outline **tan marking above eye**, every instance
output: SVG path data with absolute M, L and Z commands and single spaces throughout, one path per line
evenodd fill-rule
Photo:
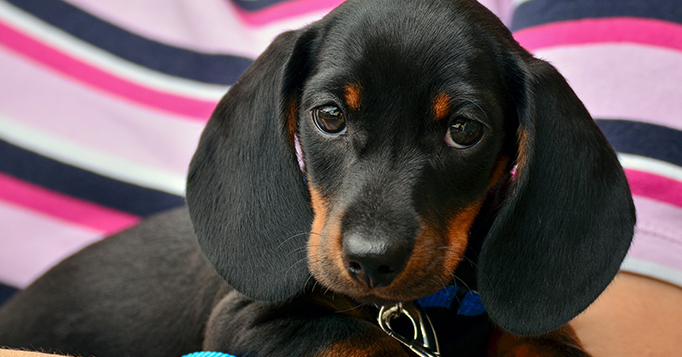
M 361 103 L 361 97 L 362 91 L 360 85 L 356 83 L 351 84 L 347 84 L 344 89 L 344 95 L 346 103 L 349 109 L 353 111 L 357 111 L 360 107 Z
M 434 117 L 436 121 L 440 121 L 446 118 L 450 114 L 451 106 L 451 99 L 449 95 L 445 93 L 440 93 L 435 99 L 433 103 L 433 111 Z

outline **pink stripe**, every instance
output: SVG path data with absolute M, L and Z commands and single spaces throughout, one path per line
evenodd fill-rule
M 608 18 L 604 19 L 587 19 L 554 23 L 528 28 L 514 33 L 514 37 L 522 46 L 531 51 L 543 48 L 598 43 L 620 43 L 627 42 L 667 48 L 682 51 L 682 26 L 677 24 L 658 20 L 635 18 Z
M 5 24 L 0 23 L 0 42 L 7 47 L 30 58 L 55 71 L 93 87 L 132 102 L 159 110 L 181 115 L 193 119 L 207 121 L 215 106 L 215 102 L 204 101 L 161 92 L 135 84 L 119 77 L 115 76 L 63 53 L 13 29 Z
M 626 168 L 625 172 L 633 195 L 645 197 L 661 202 L 667 203 L 678 207 L 682 207 L 682 182 L 645 172 Z
M 118 232 L 135 224 L 141 219 L 137 216 L 115 210 L 44 188 L 15 178 L 4 174 L 0 173 L 0 199 L 47 215 L 57 219 L 93 229 L 106 234 L 112 234 Z
M 55 220 L 45 216 L 35 214 L 33 211 L 25 210 L 11 204 L 5 205 L 0 200 L 0 226 L 2 230 L 0 241 L 0 281 L 8 285 L 19 288 L 24 288 L 57 263 L 86 246 L 103 238 L 103 234 Z
M 45 134 L 64 144 L 69 144 L 108 157 L 112 160 L 143 165 L 180 177 L 185 177 L 186 171 L 204 126 L 202 122 L 194 120 L 186 120 L 166 112 L 153 111 L 123 102 L 114 97 L 101 94 L 66 78 L 34 65 L 13 53 L 0 51 L 0 77 L 3 81 L 0 87 L 1 108 L 0 121 L 33 127 L 37 133 Z M 67 156 L 59 158 L 82 168 L 82 161 L 68 161 Z M 41 151 L 44 156 L 55 157 L 48 151 Z
M 252 26 L 261 26 L 281 20 L 309 13 L 321 11 L 329 11 L 341 4 L 344 0 L 293 0 L 289 1 L 284 1 L 268 7 L 264 9 L 255 11 L 247 11 L 235 6 L 235 9 L 239 15 L 242 21 Z

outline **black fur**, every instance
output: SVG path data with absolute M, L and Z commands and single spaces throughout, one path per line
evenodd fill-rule
M 112 355 L 177 356 L 203 347 L 244 356 L 324 356 L 350 347 L 370 356 L 397 356 L 401 348 L 373 324 L 374 304 L 413 299 L 433 293 L 445 284 L 457 282 L 479 290 L 489 313 L 478 318 L 459 318 L 451 311 L 431 310 L 445 355 L 476 356 L 484 352 L 493 326 L 519 334 L 535 335 L 559 328 L 588 306 L 614 277 L 631 241 L 635 217 L 628 186 L 615 154 L 577 97 L 554 67 L 529 55 L 494 16 L 476 2 L 465 0 L 349 0 L 323 19 L 303 29 L 281 34 L 221 101 L 203 134 L 188 175 L 187 201 L 196 241 L 186 211 L 173 212 L 88 248 L 53 269 L 0 310 L 0 345 L 40 348 L 102 357 Z M 334 262 L 336 254 L 345 255 L 352 239 L 379 260 L 384 252 L 396 269 L 384 288 L 369 289 Z M 446 146 L 444 138 L 451 123 L 461 117 L 477 121 L 485 127 L 481 142 L 462 150 Z M 310 113 L 322 105 L 337 105 L 346 117 L 347 132 L 337 136 L 325 135 L 314 124 Z M 434 99 L 444 92 L 449 99 L 445 118 L 434 118 Z M 462 254 L 454 277 L 443 252 L 455 250 Z M 458 228 L 468 236 L 466 249 L 447 245 Z M 347 85 L 358 87 L 359 103 L 348 103 Z M 300 140 L 305 166 L 302 172 L 296 159 L 295 140 Z M 471 210 L 472 225 L 454 228 L 451 222 L 465 222 Z M 321 231 L 310 233 L 314 217 Z M 339 233 L 341 250 L 331 237 Z

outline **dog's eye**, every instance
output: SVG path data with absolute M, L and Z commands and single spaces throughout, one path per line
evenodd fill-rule
M 471 147 L 477 143 L 481 138 L 483 134 L 483 128 L 482 124 L 476 121 L 461 117 L 459 117 L 451 124 L 449 129 L 445 136 L 445 140 L 448 146 L 460 149 Z
M 316 124 L 319 129 L 328 134 L 338 134 L 343 132 L 346 128 L 346 122 L 342 111 L 338 107 L 329 105 L 316 108 L 313 111 L 313 117 Z

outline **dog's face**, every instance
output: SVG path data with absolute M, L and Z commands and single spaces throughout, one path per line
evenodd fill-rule
M 508 102 L 506 75 L 501 57 L 486 49 L 492 46 L 485 37 L 477 36 L 476 27 L 465 22 L 453 24 L 451 13 L 421 6 L 377 13 L 358 8 L 353 24 L 332 27 L 317 40 L 319 47 L 313 50 L 314 63 L 302 87 L 296 125 L 302 148 L 314 217 L 307 247 L 309 269 L 316 280 L 332 290 L 366 302 L 407 301 L 428 295 L 449 284 L 466 248 L 470 228 L 488 193 L 509 167 L 511 153 L 503 151 L 505 140 L 516 140 L 505 133 L 505 121 L 514 105 Z
M 476 284 L 489 316 L 502 327 L 519 334 L 537 334 L 556 328 L 582 311 L 600 294 L 616 273 L 633 237 L 634 209 L 625 176 L 615 154 L 574 93 L 553 66 L 536 59 L 518 45 L 503 24 L 475 0 L 348 0 L 319 22 L 279 36 L 221 101 L 205 130 L 189 171 L 187 200 L 198 240 L 207 258 L 230 285 L 251 298 L 266 300 L 285 300 L 303 294 L 316 284 L 363 302 L 378 303 L 410 300 L 431 294 L 454 280 L 453 275 L 477 231 Z

